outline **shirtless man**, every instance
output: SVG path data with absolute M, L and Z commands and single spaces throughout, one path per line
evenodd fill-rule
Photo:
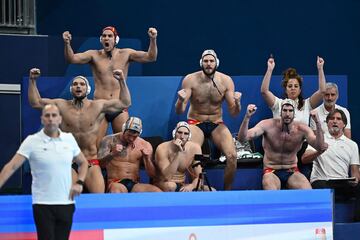
M 183 79 L 182 88 L 178 93 L 178 99 L 175 105 L 177 114 L 182 114 L 185 110 L 188 102 L 190 99 L 190 106 L 188 114 L 188 121 L 192 135 L 192 141 L 202 146 L 204 141 L 204 137 L 211 138 L 216 146 L 223 152 L 227 160 L 224 177 L 224 190 L 230 190 L 232 185 L 235 173 L 237 167 L 235 147 L 233 141 L 232 136 L 229 130 L 223 122 L 222 115 L 222 103 L 226 100 L 229 111 L 232 116 L 239 114 L 241 108 L 240 104 L 241 92 L 234 92 L 234 84 L 231 77 L 220 72 L 216 71 L 219 65 L 219 60 L 214 50 L 205 50 L 200 60 L 200 65 L 203 70 L 189 74 Z
M 185 122 L 179 122 L 173 132 L 173 140 L 162 143 L 157 148 L 155 154 L 155 162 L 161 174 L 156 179 L 154 184 L 164 191 L 180 192 L 189 192 L 196 188 L 201 170 L 201 166 L 199 165 L 193 169 L 194 159 L 195 154 L 201 154 L 201 147 L 196 143 L 189 141 L 191 138 L 190 126 Z M 186 185 L 186 171 L 192 176 L 192 182 Z
M 284 99 L 281 104 L 281 113 L 280 118 L 275 118 L 263 120 L 254 127 L 248 130 L 248 126 L 250 118 L 256 111 L 256 106 L 252 104 L 248 105 L 246 114 L 240 127 L 238 134 L 239 141 L 249 140 L 263 135 L 264 161 L 263 179 L 262 182 L 264 190 L 280 190 L 282 185 L 292 189 L 311 189 L 311 185 L 304 175 L 300 173 L 297 167 L 297 153 L 301 147 L 304 137 L 315 149 L 324 151 L 328 146 L 324 141 L 323 133 L 321 127 L 318 117 L 315 111 L 310 111 L 310 116 L 316 123 L 318 127 L 315 134 L 308 126 L 303 123 L 294 120 L 295 104 L 293 100 L 289 99 Z
M 96 143 L 100 125 L 105 116 L 105 114 L 123 110 L 125 108 L 129 107 L 131 103 L 131 99 L 122 70 L 113 70 L 113 77 L 118 81 L 121 88 L 117 89 L 120 91 L 120 99 L 103 100 L 105 99 L 93 100 L 87 99 L 87 95 L 90 93 L 91 89 L 87 79 L 82 76 L 78 76 L 73 79 L 70 91 L 73 96 L 73 100 L 68 100 L 57 98 L 54 99 L 42 98 L 37 88 L 36 81 L 40 74 L 40 69 L 34 68 L 30 70 L 28 95 L 30 104 L 34 108 L 39 109 L 43 108 L 46 104 L 53 104 L 58 107 L 63 120 L 60 126 L 61 130 L 65 132 L 71 132 L 77 141 L 81 150 L 85 156 L 89 163 L 89 168 L 87 176 L 85 180 L 85 184 L 89 192 L 96 193 L 104 193 L 105 189 L 104 179 L 101 172 L 97 155 L 98 149 Z
M 119 99 L 120 87 L 119 82 L 113 79 L 113 69 L 122 69 L 126 80 L 128 73 L 128 68 L 131 61 L 143 63 L 156 61 L 157 55 L 157 46 L 156 42 L 157 34 L 157 30 L 154 28 L 148 28 L 148 34 L 150 38 L 150 44 L 147 52 L 126 48 L 121 49 L 115 47 L 119 41 L 119 36 L 115 28 L 116 27 L 108 26 L 103 29 L 100 37 L 100 41 L 103 47 L 101 50 L 90 50 L 80 53 L 74 53 L 70 43 L 72 38 L 71 34 L 67 30 L 63 34 L 65 59 L 70 63 L 77 64 L 90 64 L 94 79 L 95 84 L 94 99 Z M 107 130 L 108 122 L 111 122 L 114 133 L 120 132 L 123 124 L 128 118 L 127 108 L 126 110 L 106 115 L 107 122 L 103 121 L 99 135 L 98 142 L 100 142 L 105 135 Z
M 101 143 L 99 151 L 99 158 L 105 163 L 107 172 L 107 192 L 114 193 L 146 192 L 162 192 L 159 188 L 153 185 L 141 183 L 139 181 L 140 163 L 142 161 L 149 176 L 153 178 L 156 176 L 156 171 L 152 159 L 153 150 L 150 143 L 139 137 L 142 131 L 142 124 L 141 119 L 135 117 L 131 117 L 124 123 L 122 132 L 104 137 Z

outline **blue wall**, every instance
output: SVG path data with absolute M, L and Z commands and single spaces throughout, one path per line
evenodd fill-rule
M 348 97 L 353 123 L 353 135 L 356 140 L 360 140 L 360 131 L 357 121 L 360 111 L 356 95 L 359 88 L 358 77 L 360 73 L 358 56 L 360 55 L 360 32 L 355 30 L 360 28 L 360 2 L 353 0 L 334 1 L 318 0 L 288 1 L 284 0 L 270 1 L 247 1 L 229 0 L 222 2 L 215 0 L 189 1 L 191 0 L 175 1 L 158 0 L 150 1 L 127 1 L 107 0 L 79 1 L 67 0 L 57 1 L 37 0 L 37 33 L 60 37 L 63 31 L 70 30 L 76 37 L 98 37 L 103 26 L 115 24 L 122 38 L 136 38 L 141 40 L 144 50 L 148 45 L 147 27 L 154 26 L 158 28 L 159 57 L 156 63 L 143 65 L 143 74 L 156 76 L 160 75 L 181 76 L 198 69 L 198 60 L 203 48 L 215 48 L 221 60 L 220 70 L 232 75 L 262 75 L 266 69 L 266 60 L 271 52 L 276 58 L 276 66 L 274 74 L 279 74 L 289 66 L 297 68 L 300 73 L 306 75 L 316 74 L 316 55 L 325 57 L 325 70 L 326 74 L 347 75 L 349 80 Z M 23 72 L 27 67 L 23 65 L 11 67 L 12 71 Z M 60 76 L 63 72 L 51 68 L 49 75 Z M 49 57 L 49 62 L 54 61 L 63 62 L 61 54 L 59 58 Z M 22 47 L 16 44 L 15 48 Z

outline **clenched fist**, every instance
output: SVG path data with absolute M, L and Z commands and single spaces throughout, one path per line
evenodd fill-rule
M 69 44 L 72 39 L 72 37 L 69 31 L 65 31 L 63 34 L 63 39 L 65 43 Z
M 36 68 L 32 68 L 30 71 L 30 75 L 29 78 L 32 79 L 37 79 L 40 75 L 41 74 L 40 69 Z
M 151 27 L 148 29 L 148 33 L 149 37 L 155 39 L 157 36 L 157 32 L 156 28 Z

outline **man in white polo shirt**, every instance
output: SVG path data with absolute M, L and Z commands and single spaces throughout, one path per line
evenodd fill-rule
M 313 188 L 331 188 L 335 189 L 335 193 L 344 196 L 351 197 L 355 195 L 356 199 L 355 220 L 360 222 L 360 188 L 359 181 L 360 177 L 359 168 L 359 153 L 358 146 L 354 141 L 344 136 L 344 130 L 347 123 L 347 119 L 345 114 L 341 109 L 336 109 L 329 113 L 326 119 L 328 130 L 324 135 L 324 140 L 328 145 L 328 149 L 325 151 L 317 151 L 309 146 L 302 157 L 303 163 L 309 163 L 313 161 L 313 167 L 310 180 Z
M 336 104 L 337 100 L 339 96 L 338 88 L 337 84 L 331 82 L 327 82 L 329 83 L 326 83 L 326 88 L 325 93 L 323 99 L 323 103 L 317 108 L 316 109 L 318 113 L 319 118 L 324 133 L 328 132 L 328 129 L 326 121 L 326 117 L 328 116 L 329 112 L 333 111 L 335 108 L 338 109 L 342 110 L 346 116 L 347 120 L 347 122 L 346 126 L 344 130 L 344 135 L 349 138 L 351 139 L 351 133 L 350 114 L 348 110 L 346 108 Z M 310 121 L 310 125 L 313 130 L 317 129 L 316 128 L 316 125 L 312 119 Z
M 39 240 L 53 240 L 68 239 L 71 230 L 73 214 L 75 210 L 74 201 L 74 196 L 78 195 L 82 192 L 85 177 L 87 172 L 88 164 L 75 139 L 71 133 L 62 132 L 59 128 L 62 118 L 56 105 L 48 104 L 43 109 L 41 119 L 44 128 L 38 132 L 27 137 L 21 145 L 19 149 L 10 162 L 5 165 L 0 174 L 0 189 L 11 175 L 28 159 L 30 164 L 32 179 L 32 192 L 33 214 Z M 71 168 L 73 160 L 79 165 L 79 169 L 78 181 L 72 185 Z

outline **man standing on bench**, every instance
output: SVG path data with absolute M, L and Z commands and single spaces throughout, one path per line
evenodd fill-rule
M 234 92 L 234 83 L 230 76 L 217 71 L 219 64 L 219 60 L 214 50 L 205 50 L 202 55 L 200 61 L 200 66 L 202 70 L 189 74 L 183 79 L 182 88 L 178 93 L 178 99 L 175 105 L 177 114 L 182 114 L 185 110 L 188 102 L 190 101 L 190 106 L 188 114 L 188 121 L 192 135 L 192 141 L 202 146 L 205 137 L 211 138 L 216 146 L 222 151 L 226 158 L 226 166 L 224 176 L 224 190 L 231 190 L 232 185 L 237 166 L 236 157 L 236 152 L 231 133 L 224 123 L 222 117 L 222 103 L 226 101 L 229 111 L 232 116 L 238 115 L 241 108 L 240 104 L 241 92 Z

